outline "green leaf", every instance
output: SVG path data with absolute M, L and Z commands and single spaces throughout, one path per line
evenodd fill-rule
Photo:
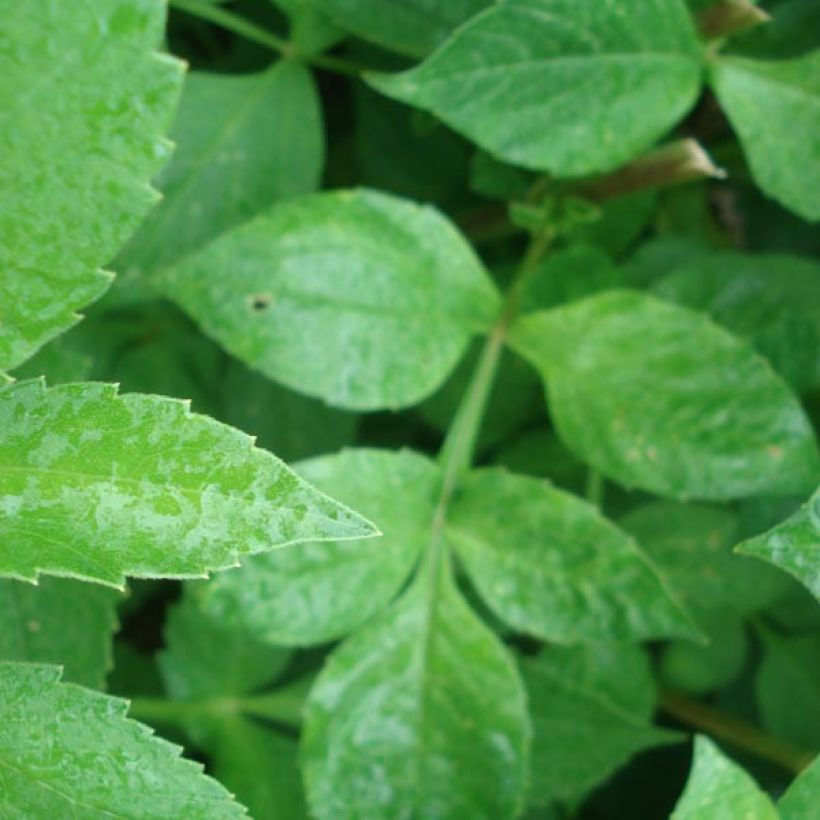
M 178 704 L 186 731 L 195 743 L 209 753 L 215 777 L 235 793 L 256 817 L 277 820 L 305 817 L 304 798 L 297 763 L 297 745 L 293 738 L 282 735 L 272 725 L 253 722 L 244 712 L 247 704 L 242 696 L 254 694 L 280 675 L 292 655 L 289 651 L 263 644 L 247 633 L 210 617 L 201 607 L 197 594 L 199 584 L 187 585 L 182 602 L 172 610 L 166 622 L 165 633 L 166 648 L 158 659 L 168 693 Z
M 648 148 L 687 112 L 699 92 L 701 71 L 698 40 L 681 0 L 624 0 L 580 6 L 573 0 L 507 0 L 494 6 L 462 27 L 421 66 L 396 76 L 370 75 L 371 84 L 390 96 L 429 111 L 501 159 L 563 177 L 581 176 L 614 169 Z
M 322 10 L 341 27 L 353 34 L 389 49 L 412 56 L 423 56 L 445 40 L 456 27 L 489 5 L 492 0 L 449 0 L 443 3 L 438 0 L 402 0 L 398 2 L 385 2 L 381 0 L 322 0 Z
M 324 157 L 324 135 L 317 91 L 309 71 L 296 62 L 281 61 L 263 73 L 234 76 L 193 72 L 187 77 L 176 121 L 170 134 L 178 146 L 173 158 L 156 183 L 164 196 L 115 262 L 127 277 L 150 277 L 281 199 L 312 191 L 318 185 Z
M 244 632 L 209 616 L 200 606 L 195 587 L 187 587 L 182 602 L 173 608 L 167 618 L 164 631 L 165 649 L 159 656 L 159 665 L 167 690 L 173 699 L 190 701 L 201 700 L 226 694 L 239 695 L 254 691 L 276 678 L 289 660 L 290 652 L 258 641 Z
M 238 556 L 309 539 L 363 537 L 373 532 L 371 524 L 308 486 L 271 454 L 254 449 L 250 437 L 207 418 L 190 414 L 184 403 L 155 396 L 117 395 L 115 386 L 94 383 L 74 384 L 46 389 L 42 382 L 29 381 L 0 390 L 0 508 L 0 574 L 33 581 L 40 572 L 78 577 L 116 586 L 121 585 L 126 574 L 143 577 L 196 577 L 237 563 Z
M 179 748 L 152 736 L 149 728 L 125 718 L 127 703 L 71 684 L 59 683 L 58 667 L 0 662 L 0 766 L 3 772 L 3 787 L 0 793 L 0 815 L 6 818 L 63 817 L 106 818 L 182 817 L 205 820 L 245 817 L 244 809 L 215 781 L 203 775 L 199 764 L 179 758 Z
M 795 397 L 765 363 L 744 344 L 697 313 L 636 292 L 614 291 L 520 319 L 511 327 L 510 343 L 539 369 L 547 382 L 551 416 L 566 443 L 596 469 L 626 486 L 635 486 L 664 496 L 725 499 L 769 492 L 784 494 L 801 491 L 815 481 L 820 465 L 813 429 Z
M 299 473 L 313 485 L 367 512 L 385 534 L 378 539 L 300 545 L 299 550 L 283 550 L 247 559 L 239 570 L 216 575 L 201 592 L 203 604 L 211 616 L 225 625 L 235 625 L 265 641 L 286 645 L 306 645 L 322 643 L 344 636 L 360 624 L 382 611 L 401 589 L 429 538 L 441 476 L 438 467 L 425 457 L 407 450 L 396 452 L 360 449 L 308 461 L 298 466 Z
M 447 534 L 473 583 L 492 610 L 512 627 L 548 641 L 560 643 L 589 642 L 601 640 L 636 641 L 667 635 L 692 636 L 691 624 L 635 542 L 600 515 L 596 507 L 553 487 L 549 482 L 508 473 L 499 469 L 485 469 L 468 474 L 448 518 Z
M 406 817 L 435 817 L 445 820 L 513 818 L 518 814 L 525 784 L 529 737 L 524 690 L 510 655 L 465 604 L 447 572 L 436 577 L 424 577 L 389 612 L 349 639 L 334 653 L 315 684 L 308 703 L 303 741 L 302 762 L 309 802 L 314 814 L 322 819 L 394 818 L 398 807 Z
M 112 637 L 117 625 L 115 609 L 119 596 L 112 590 L 64 578 L 45 577 L 36 586 L 13 580 L 0 580 L 0 621 L 3 625 L 0 635 L 0 660 L 49 663 L 64 666 L 64 680 L 101 689 L 112 663 Z
M 4 146 L 0 158 L 0 237 L 0 370 L 14 367 L 79 319 L 75 311 L 100 296 L 110 283 L 110 276 L 101 270 L 157 199 L 147 183 L 169 153 L 169 144 L 161 138 L 171 116 L 181 79 L 180 63 L 154 52 L 164 26 L 165 4 L 148 0 L 105 0 L 67 4 L 33 0 L 24 4 L 12 4 L 4 11 L 4 48 L 0 61 L 0 105 Z
M 289 390 L 252 371 L 236 360 L 231 360 L 220 381 L 223 403 L 222 420 L 256 437 L 257 446 L 270 450 L 287 462 L 336 451 L 353 441 L 357 425 L 357 416 L 332 408 L 317 400 Z
M 435 210 L 372 191 L 360 190 L 317 194 L 284 203 L 218 239 L 171 270 L 165 281 L 166 292 L 232 353 L 278 382 L 338 406 L 360 410 L 409 405 L 429 395 L 446 377 L 462 355 L 471 336 L 489 328 L 499 307 L 499 297 L 475 254 L 447 220 Z
M 717 60 L 712 69 L 711 81 L 720 102 L 740 140 L 756 182 L 765 193 L 807 220 L 820 220 L 820 199 L 816 196 L 820 183 L 820 143 L 817 138 L 820 128 L 820 49 L 795 60 L 772 62 L 735 58 Z
M 656 695 L 646 650 L 630 645 L 595 645 L 575 648 L 551 647 L 543 650 L 534 658 L 523 659 L 521 666 L 529 697 L 529 706 L 533 724 L 532 776 L 529 794 L 530 802 L 537 804 L 577 799 L 601 782 L 638 752 L 648 747 L 677 741 L 678 737 L 675 733 L 657 729 L 650 724 Z
M 737 538 L 738 522 L 735 514 L 725 507 L 657 501 L 645 504 L 631 511 L 620 520 L 621 527 L 633 535 L 676 592 L 701 627 L 706 630 L 714 621 L 748 614 L 771 604 L 783 591 L 782 576 L 757 562 L 742 559 L 731 550 Z
M 820 266 L 815 261 L 793 256 L 770 254 L 751 255 L 732 252 L 715 252 L 678 265 L 654 284 L 653 291 L 663 298 L 707 312 L 735 334 L 752 342 L 755 347 L 795 389 L 803 391 L 820 384 L 820 358 L 816 355 L 820 344 Z
M 744 770 L 725 756 L 711 740 L 699 735 L 695 740 L 694 760 L 685 789 L 671 816 L 671 820 L 736 820 L 741 817 L 757 820 L 777 820 L 778 813 L 768 797 Z
M 817 796 L 820 791 L 820 757 L 817 757 L 791 784 L 778 803 L 778 807 L 782 820 L 812 820 L 817 808 Z
M 289 17 L 289 41 L 292 42 L 299 54 L 309 56 L 320 52 L 331 46 L 343 38 L 344 32 L 332 23 L 326 13 L 323 0 L 271 0 Z
M 764 654 L 755 678 L 755 692 L 762 724 L 772 735 L 798 747 L 813 750 L 820 748 L 820 638 L 816 635 L 785 637 L 766 631 L 761 635 Z
M 308 817 L 298 764 L 298 746 L 294 739 L 245 718 L 237 717 L 214 727 L 213 739 L 210 745 L 214 775 L 247 806 L 252 816 L 261 820 L 304 820 Z
M 769 561 L 799 580 L 820 600 L 820 487 L 807 502 L 788 519 L 762 535 L 746 540 L 736 547 L 737 552 Z

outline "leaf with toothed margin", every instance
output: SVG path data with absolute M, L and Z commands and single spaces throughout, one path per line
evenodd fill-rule
M 251 437 L 204 416 L 191 414 L 186 403 L 157 396 L 117 394 L 115 386 L 95 383 L 71 384 L 47 389 L 41 380 L 18 383 L 0 391 L 0 539 L 0 574 L 33 581 L 40 572 L 81 578 L 119 586 L 127 575 L 142 577 L 201 577 L 211 570 L 237 565 L 239 556 L 307 540 L 359 538 L 375 532 L 369 522 L 309 486 L 271 453 L 254 448 Z
M 64 668 L 63 680 L 101 689 L 112 664 L 112 638 L 117 625 L 116 605 L 120 597 L 115 590 L 67 578 L 42 577 L 37 585 L 11 579 L 0 579 L 0 624 L 0 660 L 59 664 Z
M 33 354 L 43 344 L 78 321 L 77 310 L 100 296 L 110 283 L 110 276 L 98 269 L 112 257 L 158 198 L 148 183 L 170 152 L 170 144 L 161 138 L 171 118 L 181 83 L 181 63 L 154 52 L 164 30 L 165 4 L 159 0 L 79 0 L 69 3 L 32 0 L 3 5 L 3 47 L 0 56 L 0 291 L 0 370 L 12 368 Z
M 59 681 L 59 667 L 32 664 L 0 663 L 0 796 L 0 816 L 12 820 L 40 817 L 126 818 L 177 817 L 189 820 L 217 820 L 246 817 L 245 811 L 219 783 L 202 773 L 201 765 L 179 757 L 180 748 L 154 736 L 148 727 L 126 718 L 127 702 Z

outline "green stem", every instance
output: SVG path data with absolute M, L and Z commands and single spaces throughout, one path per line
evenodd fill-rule
M 590 467 L 587 472 L 587 478 L 585 491 L 586 499 L 600 508 L 603 506 L 604 494 L 604 481 L 600 472 Z
M 206 20 L 240 36 L 264 46 L 286 57 L 294 56 L 291 44 L 269 31 L 217 5 L 196 0 L 170 0 L 170 6 L 196 17 Z
M 767 735 L 755 727 L 677 692 L 664 691 L 661 698 L 661 707 L 666 713 L 680 721 L 738 748 L 776 764 L 795 774 L 799 774 L 814 758 L 813 754 Z
M 300 59 L 315 67 L 328 70 L 348 76 L 359 76 L 365 69 L 342 59 L 327 55 L 300 55 L 294 45 L 264 28 L 255 24 L 240 16 L 218 6 L 198 0 L 170 0 L 170 5 L 181 11 L 219 26 L 224 29 L 270 49 L 285 58 Z
M 298 681 L 290 686 L 259 695 L 211 698 L 197 701 L 177 701 L 160 698 L 134 698 L 131 702 L 129 714 L 132 718 L 151 723 L 160 723 L 183 727 L 192 719 L 235 717 L 241 715 L 259 717 L 296 727 L 300 726 L 303 705 L 310 681 Z

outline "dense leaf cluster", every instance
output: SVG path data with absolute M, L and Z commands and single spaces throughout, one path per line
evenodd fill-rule
M 812 222 L 820 219 L 820 16 L 815 0 L 497 0 L 171 0 L 170 16 L 163 0 L 0 1 L 0 377 L 0 815 L 4 818 L 430 818 L 814 818 L 820 792 L 820 450 L 820 242 Z

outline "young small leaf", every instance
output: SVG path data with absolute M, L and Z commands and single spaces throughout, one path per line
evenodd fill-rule
M 769 798 L 743 769 L 724 755 L 712 741 L 703 736 L 697 736 L 695 740 L 693 764 L 685 789 L 671 816 L 671 820 L 736 820 L 740 817 L 747 817 L 756 820 L 778 820 L 778 813 Z
M 412 588 L 389 613 L 349 639 L 333 655 L 314 686 L 307 708 L 302 761 L 309 801 L 315 815 L 323 820 L 395 818 L 398 808 L 405 817 L 434 817 L 446 820 L 513 818 L 520 807 L 527 765 L 529 733 L 524 691 L 511 658 L 495 637 L 467 607 L 448 574 L 428 579 Z
M 119 595 L 112 590 L 70 579 L 43 577 L 37 586 L 5 578 L 0 581 L 0 660 L 58 664 L 64 667 L 63 680 L 101 689 L 112 663 L 112 639 L 117 623 L 115 609 Z
M 371 84 L 388 95 L 430 111 L 501 159 L 564 177 L 583 176 L 616 168 L 646 149 L 686 113 L 698 94 L 701 73 L 699 44 L 682 0 L 633 0 L 580 4 L 572 0 L 505 0 L 468 22 L 422 65 L 401 75 L 369 77 Z
M 59 683 L 58 667 L 0 662 L 0 766 L 3 773 L 0 794 L 0 815 L 8 818 L 61 817 L 106 818 L 184 817 L 199 820 L 245 817 L 245 811 L 220 784 L 202 774 L 201 765 L 179 758 L 179 748 L 152 736 L 149 728 L 126 718 L 127 703 L 71 684 Z
M 509 474 L 500 469 L 485 469 L 469 474 L 448 518 L 447 534 L 479 592 L 496 614 L 513 627 L 548 641 L 560 643 L 589 642 L 601 640 L 636 641 L 666 635 L 691 636 L 694 629 L 648 560 L 632 539 L 600 515 L 596 508 L 542 480 Z
M 766 533 L 742 542 L 736 548 L 737 552 L 769 561 L 792 575 L 800 581 L 820 600 L 820 487 L 811 498 L 792 516 Z
M 817 135 L 820 131 L 820 49 L 794 60 L 774 62 L 735 58 L 719 59 L 713 67 L 711 81 L 720 102 L 741 141 L 755 180 L 764 192 L 807 220 L 820 220 L 820 145 Z
M 760 357 L 740 341 L 695 312 L 637 293 L 612 291 L 548 311 L 523 317 L 511 328 L 511 344 L 540 370 L 547 383 L 550 410 L 561 437 L 586 461 L 614 480 L 664 496 L 724 499 L 764 493 L 798 493 L 814 483 L 820 469 L 817 446 L 812 427 L 796 398 Z
M 203 606 L 219 623 L 234 625 L 264 641 L 285 645 L 312 645 L 342 637 L 385 608 L 401 589 L 429 538 L 441 473 L 433 461 L 407 450 L 398 452 L 358 449 L 307 461 L 298 466 L 299 474 L 316 487 L 360 509 L 377 521 L 385 536 L 378 539 L 300 545 L 298 550 L 281 550 L 247 559 L 238 570 L 219 574 L 200 590 Z
M 314 194 L 280 205 L 221 237 L 171 270 L 165 279 L 164 290 L 232 353 L 277 381 L 338 406 L 361 410 L 403 406 L 420 400 L 441 384 L 463 353 L 471 336 L 492 325 L 500 299 L 479 260 L 450 223 L 437 211 L 373 191 L 359 190 Z
M 114 263 L 125 276 L 151 276 L 279 200 L 311 191 L 317 186 L 323 165 L 324 139 L 318 97 L 310 72 L 298 63 L 283 61 L 262 73 L 236 76 L 192 72 L 186 79 L 178 114 L 170 135 L 178 147 L 157 182 L 164 197 Z
M 32 0 L 24 4 L 6 4 L 3 16 L 4 48 L 0 57 L 0 90 L 3 148 L 0 154 L 0 237 L 0 371 L 12 368 L 33 354 L 42 344 L 77 322 L 76 310 L 99 297 L 111 282 L 99 268 L 112 257 L 157 198 L 147 184 L 169 153 L 169 144 L 160 138 L 171 117 L 181 80 L 181 63 L 153 52 L 163 29 L 166 4 L 152 0 L 103 0 L 69 3 Z
M 308 486 L 270 453 L 254 449 L 250 437 L 205 417 L 190 414 L 183 402 L 153 396 L 117 395 L 115 386 L 92 383 L 73 384 L 46 389 L 41 381 L 29 381 L 10 386 L 0 392 L 0 525 L 0 574 L 33 581 L 39 573 L 73 576 L 119 586 L 127 575 L 146 577 L 193 577 L 236 564 L 239 556 L 299 541 L 364 537 L 373 532 L 371 524 Z
M 535 657 L 522 660 L 521 666 L 529 697 L 529 708 L 533 723 L 532 775 L 529 794 L 531 803 L 540 804 L 577 799 L 603 780 L 635 754 L 645 748 L 677 741 L 676 733 L 655 728 L 651 724 L 655 695 L 650 665 L 644 649 L 625 644 L 570 648 L 548 647 Z

